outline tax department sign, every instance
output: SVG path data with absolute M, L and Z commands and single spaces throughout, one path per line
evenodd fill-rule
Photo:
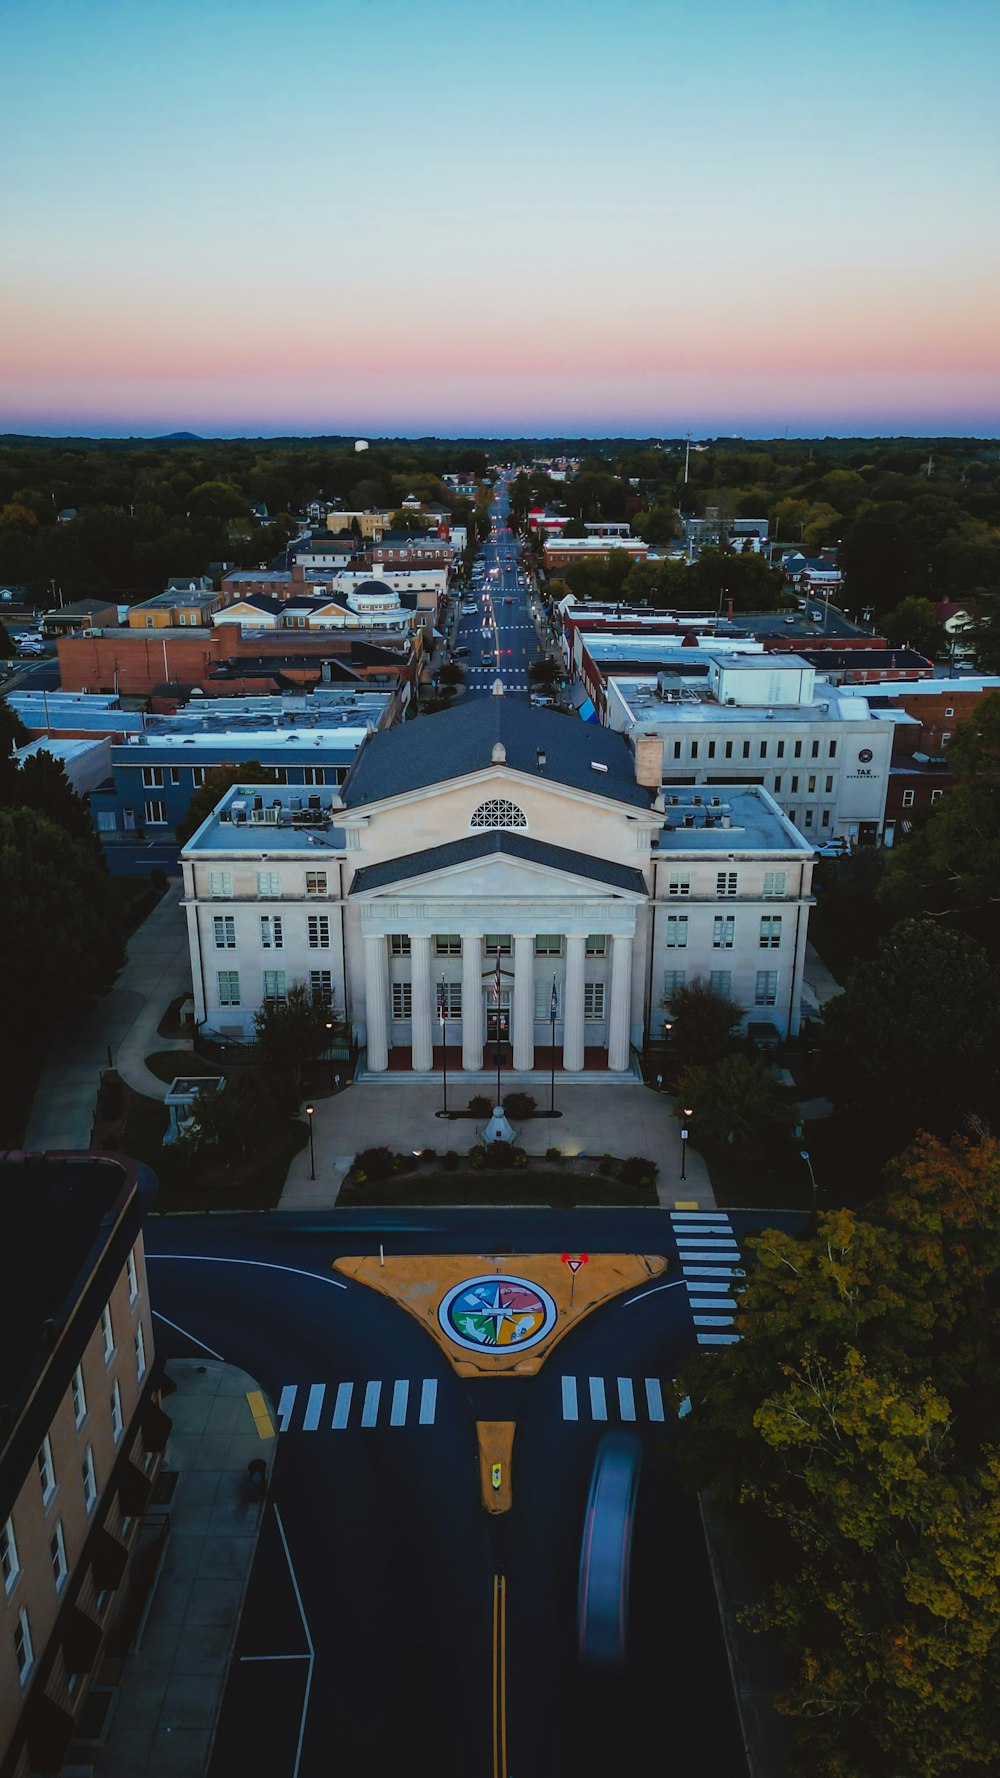
M 529 1280 L 515 1276 L 491 1274 L 466 1280 L 450 1289 L 442 1300 L 438 1312 L 441 1328 L 450 1341 L 468 1350 L 525 1350 L 536 1345 L 550 1333 L 557 1319 L 556 1305 L 549 1293 Z

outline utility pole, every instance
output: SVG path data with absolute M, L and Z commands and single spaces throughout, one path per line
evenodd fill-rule
M 689 430 L 686 436 L 684 479 L 684 485 L 688 485 L 689 475 L 689 461 L 691 434 Z

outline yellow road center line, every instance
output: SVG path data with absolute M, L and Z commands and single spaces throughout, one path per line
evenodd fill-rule
M 499 1609 L 499 1578 L 494 1574 L 493 1599 L 492 1675 L 492 1734 L 493 1756 L 493 1778 L 500 1778 L 499 1769 L 498 1720 L 498 1631 Z
M 263 1395 L 260 1391 L 248 1391 L 245 1396 L 259 1437 L 263 1439 L 269 1439 L 275 1437 L 275 1431 L 271 1416 Z
M 500 1698 L 501 1778 L 507 1778 L 507 1721 L 506 1698 L 506 1595 L 505 1576 L 500 1576 L 501 1636 L 500 1671 L 501 1675 Z

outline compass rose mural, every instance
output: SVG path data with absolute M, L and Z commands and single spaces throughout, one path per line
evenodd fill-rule
M 526 1349 L 535 1345 L 551 1331 L 557 1318 L 556 1306 L 548 1292 L 528 1280 L 514 1276 L 492 1274 L 468 1279 L 449 1290 L 441 1302 L 438 1313 L 442 1329 L 450 1340 L 467 1349 Z

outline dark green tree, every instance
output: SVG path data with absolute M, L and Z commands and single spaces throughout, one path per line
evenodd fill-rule
M 265 1072 L 290 1081 L 297 1098 L 301 1096 L 302 1078 L 305 1065 L 321 1054 L 328 1044 L 327 1021 L 335 1016 L 325 1002 L 311 997 L 305 983 L 300 981 L 290 984 L 285 1001 L 266 1002 L 255 1016 L 256 1038 Z
M 911 597 L 905 599 L 882 620 L 881 627 L 888 641 L 895 647 L 907 646 L 932 659 L 936 659 L 945 652 L 947 644 L 946 634 L 930 599 Z
M 711 1067 L 734 1049 L 734 1033 L 742 1020 L 742 1008 L 727 995 L 713 988 L 705 977 L 700 976 L 671 993 L 666 1010 L 671 1027 L 668 1040 L 671 1068 L 675 1074 L 692 1067 Z

